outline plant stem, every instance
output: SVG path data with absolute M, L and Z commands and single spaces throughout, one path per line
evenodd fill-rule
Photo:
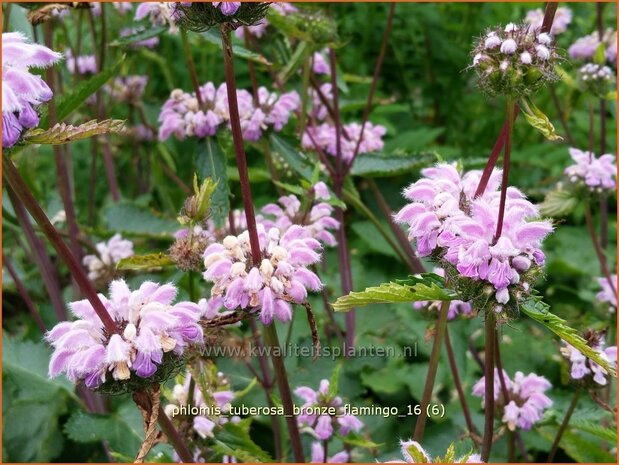
M 607 280 L 612 291 L 616 294 L 616 287 L 609 270 L 604 252 L 598 240 L 593 221 L 589 199 L 587 199 L 585 203 L 585 217 L 587 228 L 593 244 L 603 275 Z
M 546 2 L 545 12 L 542 25 L 540 32 L 545 33 L 550 33 L 554 19 L 558 6 L 558 2 Z
M 161 406 L 159 406 L 158 422 L 162 430 L 180 458 L 185 463 L 194 463 L 193 457 L 180 435 Z
M 561 439 L 568 425 L 572 415 L 577 405 L 579 399 L 582 392 L 582 388 L 577 388 L 572 399 L 564 418 L 558 430 L 547 459 L 547 463 L 552 463 L 556 454 L 558 450 Z
M 342 157 L 341 139 L 342 135 L 342 128 L 340 116 L 339 99 L 339 89 L 337 83 L 336 54 L 334 49 L 330 47 L 329 52 L 330 67 L 331 77 L 334 124 L 336 132 L 336 173 L 341 183 L 345 174 L 342 169 L 343 162 Z
M 484 433 L 482 446 L 481 461 L 488 463 L 493 442 L 494 424 L 494 405 L 495 401 L 494 396 L 494 340 L 496 332 L 496 318 L 494 313 L 491 311 L 486 313 L 485 326 L 484 380 L 485 384 L 484 397 L 484 408 L 485 418 Z
M 188 37 L 187 31 L 181 27 L 181 38 L 182 42 L 183 50 L 188 67 L 188 69 L 195 95 L 200 109 L 204 111 L 204 104 L 200 90 L 200 87 L 196 69 Z
M 26 210 L 17 197 L 11 188 L 7 184 L 7 191 L 22 230 L 31 249 L 32 255 L 41 275 L 48 293 L 58 321 L 65 321 L 67 316 L 58 277 L 43 243 L 36 234 Z
M 474 196 L 476 198 L 482 195 L 485 191 L 494 168 L 495 167 L 506 140 L 508 129 L 508 121 L 506 120 L 497 139 L 487 162 L 485 166 Z M 518 105 L 515 105 L 514 110 L 514 118 L 518 115 L 519 109 Z
M 245 153 L 236 92 L 236 83 L 232 49 L 229 26 L 226 24 L 221 24 L 221 32 L 225 70 L 225 74 L 231 127 L 241 187 L 242 198 L 247 221 L 253 264 L 258 267 L 261 262 L 261 257 L 260 246 L 257 232 L 253 201 L 252 196 L 248 172 L 247 162 Z
M 502 233 L 505 210 L 509 175 L 511 148 L 511 144 L 514 120 L 514 105 L 513 100 L 508 98 L 507 101 L 507 121 L 508 125 L 506 135 L 504 149 L 501 188 L 499 210 L 496 232 L 493 240 L 493 244 L 496 244 Z
M 71 188 L 71 176 L 67 167 L 66 160 L 59 145 L 54 145 L 53 150 L 58 180 L 58 188 L 65 212 L 70 236 L 70 241 L 72 252 L 78 260 L 81 260 L 82 252 L 78 239 L 79 233 Z M 53 98 L 48 104 L 48 114 L 50 127 L 53 127 L 57 122 L 55 101 Z M 53 48 L 53 32 L 52 23 L 48 21 L 45 25 L 45 43 L 48 48 Z M 56 72 L 55 68 L 48 68 L 46 71 L 47 82 L 53 93 L 55 90 Z
M 260 350 L 258 358 L 259 366 L 260 366 L 262 386 L 265 392 L 268 406 L 273 407 L 274 405 L 271 397 L 272 383 L 269 368 L 268 361 L 263 350 Z M 273 432 L 274 446 L 277 461 L 281 461 L 283 458 L 283 453 L 281 441 L 281 431 L 279 418 L 273 415 L 270 415 Z M 254 341 L 257 347 L 261 349 L 263 346 L 255 319 L 250 318 L 250 324 Z
M 266 345 L 270 348 L 271 357 L 280 394 L 286 420 L 288 427 L 295 461 L 299 463 L 305 462 L 305 460 L 296 418 L 293 413 L 293 402 L 283 358 L 281 353 L 281 349 L 276 328 L 273 324 L 264 327 L 264 337 Z
M 472 420 L 470 412 L 461 383 L 455 358 L 449 335 L 449 329 L 445 328 L 445 344 L 448 356 L 450 366 L 455 386 L 458 394 L 468 430 L 475 442 L 477 442 L 476 438 L 477 434 L 476 428 Z
M 47 330 L 41 316 L 37 310 L 33 300 L 28 292 L 8 258 L 3 252 L 2 257 L 3 263 L 10 275 L 15 285 L 18 292 L 40 331 L 44 334 Z
M 425 382 L 421 403 L 421 413 L 416 422 L 413 439 L 418 442 L 422 441 L 428 417 L 428 406 L 431 400 L 434 385 L 440 357 L 442 341 L 446 331 L 447 323 L 447 319 L 450 301 L 443 301 L 441 306 L 431 353 L 429 363 L 428 371 Z
M 391 209 L 373 178 L 369 178 L 367 182 L 378 204 L 379 208 L 389 223 L 391 229 L 398 242 L 404 251 L 405 261 L 413 273 L 422 273 L 426 270 L 423 265 L 405 234 L 398 224 L 394 221 Z M 399 253 L 399 249 L 390 241 L 388 241 L 396 253 Z
M 336 218 L 340 225 L 336 233 L 338 245 L 338 257 L 340 272 L 341 290 L 343 295 L 347 295 L 352 291 L 353 287 L 350 258 L 346 231 L 345 214 L 343 209 L 336 207 L 335 212 Z M 354 351 L 355 339 L 355 309 L 353 308 L 345 315 L 345 346 L 344 354 L 347 358 Z M 336 194 L 341 199 L 341 186 L 339 192 L 336 188 Z
M 19 172 L 8 155 L 3 154 L 3 166 L 2 177 L 15 193 L 17 198 L 27 209 L 56 250 L 59 256 L 66 264 L 73 278 L 82 292 L 89 301 L 98 316 L 109 333 L 118 333 L 119 329 L 107 311 L 78 261 L 64 242 L 36 200 L 30 192 Z
M 395 3 L 391 2 L 387 19 L 387 23 L 383 35 L 380 51 L 375 64 L 373 76 L 369 91 L 366 105 L 363 112 L 361 130 L 352 157 L 348 163 L 346 169 L 347 173 L 351 168 L 359 152 L 364 133 L 368 120 L 374 96 L 377 86 L 380 73 L 386 52 L 390 35 L 392 30 L 395 7 Z

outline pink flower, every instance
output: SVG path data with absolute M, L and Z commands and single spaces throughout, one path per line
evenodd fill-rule
M 396 221 L 409 225 L 409 239 L 415 242 L 420 256 L 437 256 L 440 267 L 455 267 L 461 277 L 480 282 L 486 282 L 492 285 L 497 303 L 496 310 L 501 311 L 503 305 L 509 303 L 514 294 L 523 292 L 522 274 L 532 266 L 541 266 L 545 260 L 540 248 L 542 239 L 553 230 L 550 222 L 537 220 L 538 209 L 527 200 L 521 192 L 512 187 L 507 187 L 507 197 L 502 234 L 495 243 L 494 237 L 496 230 L 500 200 L 499 184 L 501 173 L 498 169 L 492 173 L 485 193 L 478 198 L 473 198 L 481 173 L 474 171 L 461 175 L 453 165 L 440 164 L 435 167 L 422 170 L 423 178 L 412 184 L 403 193 L 410 202 L 395 215 Z
M 137 6 L 134 20 L 139 21 L 146 19 L 154 26 L 169 26 L 171 33 L 177 33 L 177 28 L 175 20 L 176 11 L 175 2 L 142 2 Z
M 566 7 L 559 7 L 556 11 L 554 19 L 550 33 L 554 36 L 566 31 L 568 26 L 572 20 L 572 10 Z M 537 9 L 528 11 L 525 20 L 525 22 L 529 24 L 532 30 L 538 31 L 542 27 L 544 16 L 544 11 L 539 8 Z
M 593 152 L 584 152 L 575 148 L 569 148 L 570 157 L 576 162 L 563 170 L 572 183 L 582 183 L 591 190 L 599 192 L 603 190 L 615 190 L 616 184 L 616 165 L 615 156 L 611 154 L 605 154 L 597 158 Z
M 614 285 L 614 291 L 606 277 L 601 277 L 597 279 L 599 284 L 602 288 L 602 290 L 596 294 L 596 298 L 602 302 L 610 304 L 609 310 L 611 313 L 615 313 L 617 308 L 617 296 L 615 291 L 617 288 L 617 274 L 612 274 L 611 278 Z
M 579 351 L 565 341 L 562 341 L 564 345 L 560 350 L 562 355 L 570 362 L 570 375 L 573 380 L 590 380 L 599 385 L 606 386 L 608 373 L 605 369 L 584 355 Z M 617 364 L 617 350 L 616 346 L 605 347 L 605 341 L 603 336 L 589 331 L 584 334 L 590 347 L 604 360 L 611 366 L 616 368 Z
M 497 405 L 497 412 L 502 412 L 502 421 L 507 424 L 508 428 L 512 431 L 518 428 L 528 431 L 542 418 L 544 411 L 552 405 L 552 401 L 543 393 L 552 387 L 549 381 L 545 378 L 532 373 L 526 376 L 519 370 L 512 381 L 504 370 L 503 375 L 508 393 L 509 400 L 504 398 L 498 371 L 495 367 L 494 382 L 494 394 Z M 480 397 L 485 401 L 484 392 L 485 377 L 482 377 L 473 387 L 473 395 Z
M 223 14 L 227 16 L 233 16 L 238 10 L 241 6 L 241 2 L 212 2 L 213 6 L 220 9 Z
M 180 357 L 189 343 L 202 343 L 202 330 L 198 323 L 201 313 L 199 306 L 190 302 L 172 303 L 176 295 L 176 288 L 170 284 L 161 285 L 148 281 L 143 283 L 138 290 L 132 292 L 122 279 L 111 283 L 109 300 L 100 293 L 99 298 L 121 330 L 120 334 L 109 335 L 87 300 L 73 302 L 69 304 L 71 311 L 78 319 L 72 322 L 61 322 L 45 335 L 54 349 L 49 366 L 49 377 L 55 377 L 64 372 L 72 382 L 84 381 L 91 390 L 110 379 L 121 381 L 129 379 L 134 374 L 145 379 L 153 375 L 163 360 L 164 353 L 170 353 Z
M 311 448 L 311 463 L 347 463 L 349 460 L 349 454 L 345 451 L 339 452 L 330 457 L 325 460 L 324 453 L 324 449 L 323 445 L 319 442 L 313 442 Z
M 307 267 L 320 261 L 320 243 L 311 237 L 306 229 L 297 225 L 290 226 L 283 234 L 276 228 L 272 228 L 267 232 L 262 224 L 258 224 L 259 241 L 262 253 L 262 261 L 259 265 L 251 263 L 251 255 L 248 232 L 246 231 L 237 236 L 227 236 L 222 243 L 215 243 L 208 246 L 204 253 L 204 262 L 206 269 L 203 276 L 206 281 L 213 282 L 209 303 L 213 303 L 217 311 L 223 307 L 229 310 L 240 308 L 259 313 L 261 321 L 268 326 L 275 319 L 287 323 L 292 317 L 291 303 L 301 304 L 305 300 L 308 290 L 317 291 L 323 286 L 318 277 Z
M 331 396 L 329 393 L 330 382 L 326 378 L 320 381 L 319 389 L 315 391 L 311 388 L 306 386 L 301 386 L 295 390 L 295 394 L 306 402 L 300 409 L 301 413 L 297 417 L 300 426 L 308 428 L 311 433 L 317 438 L 323 441 L 330 439 L 333 435 L 336 428 L 339 434 L 345 436 L 352 432 L 358 432 L 362 429 L 364 425 L 356 416 L 345 413 L 342 399 L 338 396 Z M 333 416 L 319 413 L 321 411 L 320 407 L 331 407 L 336 408 L 337 414 Z
M 120 102 L 127 102 L 133 104 L 138 104 L 140 101 L 148 81 L 148 77 L 144 75 L 131 75 L 116 78 L 111 85 L 106 86 L 106 90 L 115 101 Z
M 95 282 L 109 275 L 114 272 L 117 263 L 122 259 L 127 258 L 133 255 L 133 242 L 123 239 L 120 234 L 115 234 L 109 241 L 97 243 L 95 247 L 97 251 L 97 255 L 86 255 L 83 259 L 83 263 L 88 269 L 88 275 L 89 279 Z
M 337 155 L 336 131 L 335 127 L 328 123 L 324 123 L 316 127 L 308 126 L 302 138 L 302 147 L 309 150 L 315 150 L 316 145 L 327 153 L 333 156 Z M 359 154 L 363 154 L 378 151 L 382 149 L 384 145 L 382 138 L 386 133 L 386 128 L 380 125 L 374 125 L 368 121 L 363 132 L 363 138 L 359 147 Z M 351 161 L 361 134 L 361 125 L 357 123 L 351 123 L 343 126 L 341 140 L 341 150 L 342 158 L 346 161 Z
M 297 110 L 300 104 L 300 98 L 296 91 L 285 93 L 279 96 L 275 93 L 271 93 L 264 87 L 259 87 L 257 94 L 257 105 L 254 107 L 252 95 L 245 91 L 239 91 L 239 109 L 244 138 L 248 140 L 255 141 L 259 140 L 263 131 L 271 125 L 277 133 L 286 125 L 292 113 Z
M 279 197 L 279 204 L 269 204 L 262 208 L 261 212 L 264 216 L 259 219 L 266 229 L 277 228 L 283 233 L 295 224 L 301 223 L 307 230 L 310 236 L 321 242 L 323 245 L 335 246 L 337 243 L 332 231 L 339 229 L 339 222 L 332 217 L 333 210 L 332 206 L 324 202 L 306 205 L 307 211 L 301 211 L 301 201 L 294 195 Z M 327 187 L 324 185 L 317 185 L 321 195 L 325 195 L 324 189 Z M 326 194 L 328 197 L 328 189 Z
M 27 43 L 26 37 L 18 32 L 2 33 L 2 147 L 11 147 L 16 143 L 24 130 L 38 125 L 39 119 L 35 107 L 51 99 L 53 95 L 51 90 L 39 75 L 30 73 L 30 68 L 46 68 L 53 65 L 62 58 L 61 54 L 41 45 Z

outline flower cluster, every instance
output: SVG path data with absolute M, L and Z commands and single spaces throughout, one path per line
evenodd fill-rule
M 229 119 L 226 91 L 226 84 L 221 84 L 218 89 L 210 82 L 200 87 L 200 95 L 204 106 L 200 109 L 195 93 L 190 94 L 178 89 L 173 90 L 169 98 L 165 103 L 159 116 L 160 127 L 159 132 L 159 139 L 163 141 L 173 134 L 180 140 L 193 136 L 202 137 L 214 135 L 222 124 Z
M 530 94 L 549 81 L 556 79 L 555 62 L 558 57 L 551 34 L 541 32 L 527 25 L 516 25 L 511 23 L 503 28 L 496 28 L 487 32 L 485 36 L 481 37 L 473 50 L 473 67 L 477 73 L 481 88 L 491 95 L 502 94 L 516 97 Z
M 68 71 L 72 74 L 86 75 L 87 74 L 97 74 L 97 67 L 96 58 L 94 54 L 87 55 L 83 55 L 75 57 L 72 55 L 70 51 L 66 51 L 66 64 Z
M 470 303 L 459 300 L 453 300 L 449 302 L 448 320 L 452 320 L 456 318 L 460 315 L 471 315 L 473 311 L 472 305 Z M 438 312 L 440 309 L 442 302 L 440 301 L 419 301 L 413 303 L 413 308 L 417 310 L 426 310 Z M 444 277 L 445 273 L 443 269 L 435 266 L 433 273 Z
M 325 451 L 324 447 L 320 442 L 314 441 L 311 446 L 311 459 L 310 463 L 348 463 L 350 457 L 348 452 L 344 451 L 339 452 L 329 457 L 325 461 Z
M 119 15 L 123 16 L 127 13 L 131 12 L 133 7 L 132 2 L 111 2 L 113 8 Z M 101 12 L 101 2 L 90 2 L 92 14 L 96 17 L 100 16 Z
M 144 75 L 131 75 L 127 76 L 118 77 L 105 89 L 116 102 L 125 102 L 133 105 L 137 105 L 141 99 L 148 81 L 148 77 Z
M 306 210 L 301 208 L 302 202 L 294 195 L 287 195 L 279 198 L 279 204 L 269 204 L 262 208 L 263 218 L 257 219 L 267 229 L 274 227 L 278 229 L 283 233 L 296 224 L 303 225 L 308 231 L 310 236 L 328 246 L 335 246 L 337 243 L 332 231 L 337 230 L 340 226 L 338 221 L 332 217 L 333 207 L 325 202 L 316 203 L 312 205 L 308 205 Z M 314 188 L 316 199 L 329 200 L 329 194 L 324 183 L 318 183 Z
M 617 32 L 611 29 L 607 29 L 602 37 L 601 41 L 598 32 L 596 32 L 580 38 L 568 48 L 568 53 L 571 58 L 586 61 L 592 60 L 596 52 L 601 44 L 604 44 L 606 58 L 608 61 L 616 66 L 617 42 Z
M 589 382 L 592 381 L 598 385 L 605 386 L 607 383 L 608 372 L 602 367 L 582 354 L 581 352 L 563 340 L 564 345 L 560 350 L 562 354 L 570 363 L 570 376 L 573 380 Z M 616 368 L 617 364 L 617 346 L 605 347 L 605 341 L 603 335 L 592 331 L 586 331 L 584 337 L 590 347 L 605 361 L 610 365 Z
M 83 263 L 88 269 L 88 275 L 89 279 L 98 285 L 103 285 L 109 283 L 116 275 L 116 264 L 122 259 L 127 258 L 133 255 L 133 242 L 123 239 L 120 234 L 115 234 L 106 242 L 101 242 L 96 244 L 97 254 L 86 255 L 83 259 Z
M 303 135 L 302 140 L 302 145 L 304 149 L 312 150 L 318 147 L 334 157 L 337 156 L 337 150 L 336 127 L 329 123 L 324 123 L 316 127 L 309 126 Z M 369 153 L 381 150 L 384 145 L 382 138 L 386 132 L 386 127 L 379 125 L 375 125 L 368 121 L 363 131 L 363 137 L 359 146 L 359 154 Z M 354 153 L 360 138 L 362 125 L 358 123 L 350 123 L 342 126 L 341 137 L 341 154 L 344 161 L 349 162 L 353 159 Z
M 418 442 L 413 440 L 406 441 L 401 441 L 401 450 L 404 461 L 391 461 L 387 463 L 482 463 L 480 454 L 474 454 L 470 453 L 458 458 L 455 457 L 455 449 L 452 443 L 448 449 L 444 457 L 436 457 L 432 458 Z
M 404 196 L 411 202 L 399 211 L 395 217 L 397 222 L 409 224 L 409 239 L 416 242 L 417 250 L 420 256 L 432 256 L 447 273 L 454 289 L 459 289 L 466 300 L 474 301 L 476 309 L 488 306 L 496 312 L 511 309 L 517 313 L 517 303 L 530 288 L 546 258 L 540 248 L 542 239 L 553 230 L 549 221 L 535 220 L 538 216 L 538 209 L 516 188 L 508 186 L 502 234 L 499 238 L 495 238 L 500 201 L 499 185 L 501 176 L 501 170 L 493 171 L 484 194 L 474 199 L 474 194 L 482 172 L 474 171 L 461 175 L 452 164 L 440 164 L 435 167 L 422 170 L 423 178 L 412 184 L 404 192 Z M 494 303 L 487 301 L 494 295 Z
M 165 103 L 159 116 L 160 127 L 159 136 L 160 140 L 165 140 L 173 134 L 179 139 L 195 136 L 200 138 L 214 135 L 223 123 L 229 123 L 229 113 L 226 84 L 222 83 L 217 89 L 212 82 L 208 82 L 200 88 L 200 95 L 203 105 L 201 109 L 195 93 L 187 93 L 179 89 L 173 90 L 170 97 Z M 292 112 L 298 109 L 299 103 L 299 95 L 294 91 L 279 95 L 272 93 L 262 86 L 258 90 L 257 103 L 247 90 L 237 90 L 237 97 L 243 137 L 248 140 L 255 141 L 259 140 L 263 132 L 271 125 L 276 132 L 280 132 L 290 118 Z
M 168 26 L 171 33 L 176 33 L 178 29 L 176 23 L 176 17 L 177 11 L 173 2 L 143 2 L 138 5 L 134 18 L 137 22 L 146 19 L 154 26 Z
M 605 154 L 597 158 L 593 152 L 585 152 L 574 148 L 570 148 L 569 153 L 575 164 L 569 166 L 563 171 L 571 182 L 582 184 L 588 189 L 593 192 L 614 191 L 616 186 L 616 173 L 617 169 L 614 155 L 610 154 Z
M 517 371 L 512 381 L 504 370 L 503 375 L 507 392 L 507 399 L 503 394 L 502 385 L 498 371 L 495 367 L 494 382 L 494 394 L 496 411 L 503 414 L 502 420 L 512 432 L 517 428 L 527 431 L 542 418 L 544 411 L 552 405 L 552 400 L 543 393 L 552 387 L 550 383 L 546 378 L 532 373 L 525 376 L 522 372 Z M 485 384 L 485 377 L 483 377 L 473 386 L 472 394 L 485 400 L 484 388 Z
M 194 383 L 194 390 L 191 400 L 191 407 L 199 408 L 200 414 L 193 416 L 190 415 L 193 430 L 197 435 L 203 439 L 213 437 L 213 431 L 217 425 L 222 425 L 230 421 L 237 423 L 240 419 L 236 417 L 229 418 L 226 414 L 229 411 L 231 402 L 234 398 L 234 394 L 229 388 L 229 382 L 221 372 L 218 372 L 216 381 L 209 384 L 209 392 L 203 393 L 198 382 Z M 182 381 L 175 385 L 172 391 L 172 403 L 166 405 L 165 410 L 166 414 L 174 419 L 179 416 L 183 416 L 183 407 L 188 407 L 189 397 L 189 389 L 192 381 L 192 377 L 188 372 Z M 215 411 L 221 412 L 221 414 L 208 414 Z
M 238 91 L 238 100 L 241 123 L 244 138 L 251 141 L 256 141 L 260 139 L 262 132 L 270 126 L 277 132 L 281 131 L 288 121 L 292 113 L 298 109 L 300 104 L 300 98 L 296 90 L 279 95 L 273 92 L 269 92 L 265 87 L 260 87 L 257 91 L 257 97 L 255 103 L 251 94 L 244 90 Z
M 320 243 L 311 237 L 307 229 L 297 225 L 291 226 L 283 235 L 277 228 L 272 228 L 267 232 L 262 224 L 257 224 L 262 260 L 260 264 L 252 263 L 248 230 L 237 236 L 228 236 L 220 243 L 211 244 L 204 252 L 205 280 L 214 283 L 208 303 L 211 308 L 219 309 L 223 307 L 230 310 L 239 308 L 259 312 L 261 321 L 268 326 L 275 318 L 283 322 L 291 321 L 292 315 L 291 303 L 304 303 L 308 290 L 315 291 L 321 289 L 322 284 L 317 276 L 306 268 L 320 261 Z
M 613 287 L 606 277 L 602 277 L 598 278 L 598 282 L 602 289 L 601 291 L 596 294 L 596 298 L 601 302 L 609 304 L 609 311 L 612 313 L 616 313 L 617 307 L 617 295 L 616 291 L 617 287 L 617 274 L 612 274 L 611 278 L 614 289 Z
M 35 108 L 39 104 L 49 101 L 53 95 L 52 91 L 39 75 L 30 73 L 30 68 L 47 68 L 61 59 L 62 55 L 38 44 L 30 44 L 24 35 L 18 32 L 2 33 L 2 147 L 10 147 L 16 144 L 25 129 L 36 127 L 39 122 L 39 116 Z
M 250 26 L 237 28 L 235 32 L 237 37 L 244 38 L 245 30 L 252 36 L 258 38 L 262 37 L 266 32 L 269 22 L 265 17 L 256 24 Z M 278 2 L 270 4 L 270 9 L 282 16 L 297 12 L 298 10 L 293 4 L 284 2 Z
M 585 90 L 597 96 L 604 97 L 611 89 L 615 87 L 615 74 L 609 67 L 592 63 L 587 63 L 578 70 L 578 79 Z
M 294 391 L 297 396 L 304 400 L 305 403 L 300 407 L 300 413 L 297 418 L 300 426 L 306 428 L 313 436 L 322 441 L 328 440 L 333 436 L 335 427 L 340 435 L 345 436 L 352 432 L 358 432 L 363 427 L 363 423 L 355 416 L 350 414 L 346 414 L 343 408 L 343 402 L 341 398 L 329 392 L 330 383 L 328 379 L 323 379 L 320 383 L 319 387 L 316 391 L 309 387 L 305 386 L 301 386 Z M 332 407 L 336 409 L 338 413 L 333 416 L 319 413 L 325 409 L 321 407 Z
M 69 303 L 71 311 L 78 319 L 72 322 L 61 322 L 45 335 L 54 349 L 49 368 L 49 377 L 55 377 L 64 372 L 72 382 L 82 381 L 90 388 L 94 389 L 109 381 L 122 381 L 131 379 L 134 374 L 141 378 L 150 378 L 165 364 L 164 358 L 168 353 L 174 358 L 182 355 L 188 344 L 202 342 L 202 330 L 198 323 L 201 313 L 200 306 L 191 302 L 182 302 L 172 305 L 177 289 L 171 284 L 160 285 L 153 282 L 145 282 L 133 292 L 123 280 L 116 280 L 110 286 L 110 298 L 99 295 L 100 300 L 118 326 L 120 332 L 111 334 L 105 329 L 89 301 L 85 300 Z
M 556 10 L 550 33 L 555 36 L 566 31 L 572 20 L 572 12 L 570 8 L 564 7 L 560 7 Z M 529 24 L 532 30 L 539 31 L 543 24 L 545 13 L 541 8 L 528 11 L 525 19 L 525 23 Z

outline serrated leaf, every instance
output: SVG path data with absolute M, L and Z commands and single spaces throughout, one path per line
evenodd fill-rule
M 236 458 L 241 462 L 259 462 L 264 463 L 273 462 L 268 453 L 254 443 L 249 434 L 246 430 L 232 423 L 226 423 L 221 430 L 215 433 L 215 443 L 213 446 L 214 451 L 224 455 L 228 455 Z
M 612 444 L 616 444 L 617 440 L 617 430 L 612 428 L 602 426 L 602 425 L 593 421 L 586 420 L 572 419 L 569 424 L 570 428 L 589 433 L 601 439 L 611 442 Z
M 240 58 L 256 62 L 261 64 L 268 65 L 272 64 L 263 55 L 253 52 L 239 45 L 234 44 L 232 48 L 234 55 Z M 218 30 L 209 30 L 200 34 L 207 42 L 216 46 L 222 49 L 222 42 Z
M 537 107 L 533 103 L 530 99 L 523 97 L 520 102 L 520 107 L 524 115 L 527 122 L 533 127 L 542 133 L 548 140 L 553 141 L 563 140 L 563 138 L 556 133 L 553 125 L 545 114 Z
M 168 26 L 156 26 L 158 27 L 153 27 L 133 33 L 132 34 L 120 37 L 109 44 L 110 47 L 128 46 L 160 35 L 169 29 Z
M 116 268 L 120 270 L 144 271 L 156 269 L 167 266 L 175 265 L 169 255 L 161 253 L 156 253 L 144 255 L 136 255 L 122 259 L 117 263 Z
M 367 449 L 373 449 L 381 446 L 383 444 L 373 442 L 373 441 L 366 439 L 357 433 L 352 432 L 344 436 L 336 436 L 344 443 L 355 447 L 359 447 Z
M 129 456 L 134 456 L 138 450 L 142 441 L 142 437 L 128 424 L 122 416 L 116 413 L 107 415 L 103 415 L 88 413 L 81 411 L 77 411 L 71 415 L 64 427 L 64 431 L 71 440 L 80 443 L 90 443 L 94 442 L 105 441 L 113 451 Z
M 410 154 L 398 152 L 388 154 L 384 153 L 371 153 L 358 156 L 355 160 L 350 172 L 353 175 L 367 177 L 384 177 L 393 176 L 409 172 L 420 167 L 426 166 L 435 160 L 435 156 L 430 154 L 420 153 Z
M 230 206 L 230 190 L 227 175 L 227 162 L 225 154 L 221 149 L 215 138 L 211 137 L 206 137 L 203 143 L 199 144 L 196 154 L 196 169 L 201 181 L 208 177 L 218 184 L 211 198 L 211 216 L 216 225 L 220 227 L 224 225 L 227 219 Z
M 615 377 L 617 376 L 616 368 L 613 367 L 588 345 L 586 340 L 579 335 L 577 330 L 567 325 L 566 321 L 550 312 L 547 304 L 543 302 L 539 296 L 531 296 L 520 304 L 520 310 L 525 314 L 545 327 L 575 348 L 585 356 L 604 368 L 608 373 Z
M 398 303 L 424 301 L 448 301 L 457 299 L 457 295 L 453 291 L 444 288 L 441 278 L 437 275 L 430 273 L 426 273 L 417 278 L 411 278 L 398 282 L 394 282 L 384 283 L 376 287 L 371 287 L 361 292 L 352 292 L 345 296 L 339 297 L 333 305 L 333 308 L 337 311 L 347 311 L 355 307 L 365 306 L 370 304 L 389 303 Z
M 563 217 L 569 215 L 574 210 L 578 203 L 579 199 L 575 197 L 573 192 L 566 190 L 561 189 L 548 192 L 543 202 L 539 206 L 540 213 L 544 216 L 549 217 Z
M 76 126 L 63 123 L 59 123 L 48 129 L 37 128 L 28 130 L 23 137 L 23 141 L 29 144 L 61 145 L 89 138 L 95 136 L 110 133 L 122 133 L 124 129 L 124 120 L 107 119 L 102 121 L 92 120 L 86 123 Z
M 302 177 L 311 182 L 313 175 L 313 171 L 314 165 L 306 155 L 298 151 L 282 138 L 274 134 L 271 134 L 270 139 L 273 151 L 277 152 L 294 171 Z
M 63 121 L 75 110 L 79 107 L 92 95 L 96 92 L 113 77 L 117 75 L 125 59 L 125 55 L 122 55 L 120 59 L 113 65 L 105 69 L 101 72 L 78 84 L 70 91 L 65 92 L 62 97 L 59 97 L 56 102 L 56 115 L 58 121 Z M 48 127 L 47 117 L 44 116 L 40 125 L 42 127 Z

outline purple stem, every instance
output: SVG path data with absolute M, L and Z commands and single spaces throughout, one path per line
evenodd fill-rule
M 98 316 L 109 333 L 118 333 L 119 329 L 99 298 L 94 288 L 76 258 L 64 242 L 26 185 L 19 172 L 8 155 L 3 154 L 3 178 L 13 191 L 20 202 L 25 206 L 55 249 L 60 257 L 66 264 L 73 278 L 82 292 L 89 301 Z
M 3 263 L 10 275 L 21 297 L 39 329 L 44 334 L 47 330 L 41 316 L 37 310 L 33 300 L 26 289 L 8 258 L 3 252 L 2 257 Z
M 485 419 L 481 458 L 483 462 L 487 463 L 490 455 L 493 442 L 494 426 L 494 408 L 495 404 L 494 393 L 494 340 L 496 333 L 496 322 L 494 313 L 490 311 L 486 313 L 485 326 L 485 340 L 484 363 L 484 409 Z

